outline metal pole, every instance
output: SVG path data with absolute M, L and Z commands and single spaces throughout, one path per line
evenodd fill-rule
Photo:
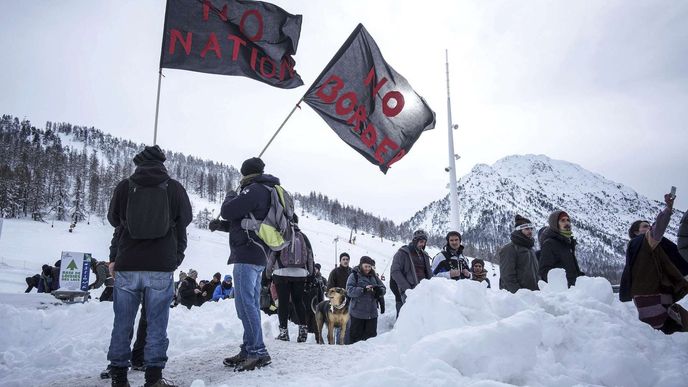
M 449 75 L 448 54 L 448 50 L 445 50 L 446 62 L 447 94 L 448 133 L 449 179 L 450 177 L 450 226 L 453 231 L 458 231 L 460 226 L 458 199 L 455 158 L 453 135 L 453 129 L 451 110 Z
M 157 89 L 156 108 L 155 115 L 154 132 L 154 136 L 153 145 L 157 145 L 157 134 L 158 122 L 159 106 L 160 96 L 161 84 L 162 72 L 162 68 L 160 68 L 159 71 L 159 76 Z
M 300 103 L 303 99 L 303 96 L 297 103 L 289 114 L 285 119 L 277 130 L 263 149 L 260 153 L 258 157 L 260 158 L 263 155 L 274 139 L 281 130 L 292 115 L 297 108 L 299 108 Z

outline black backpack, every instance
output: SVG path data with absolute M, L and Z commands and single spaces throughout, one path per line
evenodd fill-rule
M 168 186 L 168 179 L 155 186 L 144 186 L 137 184 L 131 179 L 128 180 L 129 185 L 127 201 L 126 220 L 126 226 L 132 239 L 155 239 L 160 238 L 166 235 L 172 226 L 172 222 L 170 216 L 170 204 L 167 190 Z

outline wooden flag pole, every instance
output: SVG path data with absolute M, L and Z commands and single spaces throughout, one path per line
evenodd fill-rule
M 161 80 L 163 76 L 162 73 L 162 68 L 159 68 L 159 74 L 157 90 L 156 106 L 155 115 L 154 132 L 154 136 L 153 145 L 157 145 L 157 132 L 158 124 L 159 106 L 160 96 L 161 84 Z
M 260 158 L 265 152 L 275 138 L 290 118 L 297 108 L 300 108 L 300 104 L 303 100 L 303 96 L 296 104 L 292 110 L 282 123 L 263 149 L 260 153 L 258 157 Z

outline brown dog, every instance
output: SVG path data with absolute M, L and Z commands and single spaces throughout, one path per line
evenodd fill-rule
M 344 340 L 346 333 L 349 316 L 349 307 L 345 289 L 336 287 L 328 290 L 326 295 L 329 300 L 325 300 L 319 303 L 316 307 L 315 315 L 317 328 L 315 333 L 316 337 L 316 342 L 320 344 L 324 344 L 322 333 L 324 324 L 327 324 L 328 330 L 327 338 L 330 345 L 335 343 L 334 336 L 335 327 L 341 328 L 339 336 L 339 344 L 344 344 Z

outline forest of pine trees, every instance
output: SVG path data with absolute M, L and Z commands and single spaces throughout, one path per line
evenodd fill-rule
M 145 145 L 117 138 L 92 127 L 83 127 L 65 123 L 47 122 L 44 129 L 38 129 L 27 120 L 21 120 L 4 114 L 0 120 L 0 213 L 7 218 L 30 218 L 37 221 L 59 220 L 77 223 L 105 217 L 111 195 L 118 182 L 132 174 L 134 166 L 131 160 Z M 206 228 L 209 222 L 216 214 L 227 192 L 237 189 L 241 175 L 234 167 L 185 155 L 175 152 L 165 151 L 167 158 L 165 164 L 171 177 L 181 182 L 189 194 L 194 194 L 218 205 L 213 209 L 194 209 L 194 222 L 198 228 Z M 319 193 L 312 192 L 308 195 L 293 194 L 297 202 L 297 210 L 299 215 L 306 211 L 322 219 L 351 228 L 354 233 L 362 232 L 395 240 L 410 234 L 400 232 L 400 228 L 391 221 L 377 217 L 358 208 L 342 204 Z

